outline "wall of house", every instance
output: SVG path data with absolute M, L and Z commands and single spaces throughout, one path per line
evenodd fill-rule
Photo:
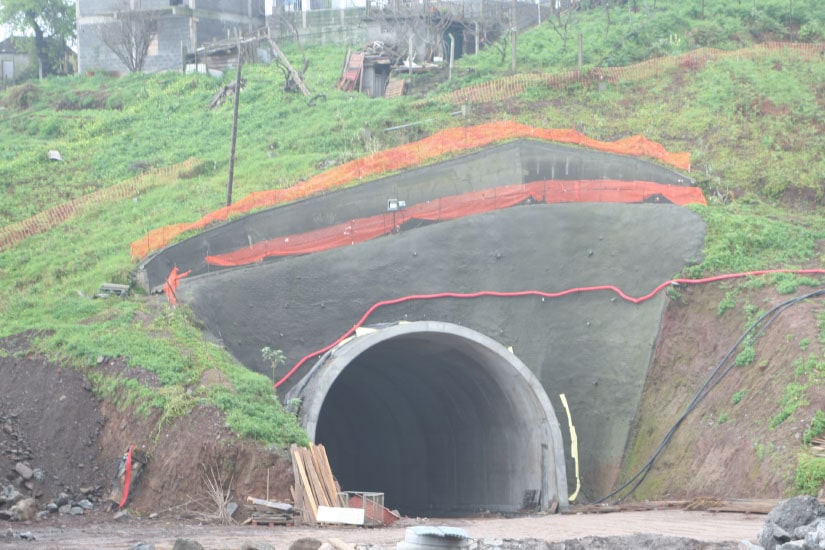
M 326 10 L 289 12 L 268 17 L 267 22 L 273 34 L 278 42 L 291 42 L 295 40 L 295 34 L 290 25 L 297 31 L 303 46 L 312 45 L 337 44 L 361 46 L 367 39 L 367 27 L 364 9 L 353 8 L 346 10 Z

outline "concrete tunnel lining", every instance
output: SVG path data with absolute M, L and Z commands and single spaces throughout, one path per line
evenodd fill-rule
M 451 323 L 425 321 L 393 325 L 352 339 L 337 348 L 297 386 L 302 403 L 300 418 L 311 440 L 324 444 L 343 490 L 384 492 L 386 505 L 407 514 L 435 516 L 481 511 L 516 512 L 533 493 L 541 510 L 547 510 L 553 501 L 566 508 L 568 499 L 563 441 L 557 417 L 542 385 L 524 363 L 495 340 L 473 330 Z

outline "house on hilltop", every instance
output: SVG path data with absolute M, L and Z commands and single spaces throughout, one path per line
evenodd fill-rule
M 5 82 L 11 82 L 16 80 L 30 64 L 30 57 L 28 53 L 25 49 L 18 46 L 17 42 L 18 38 L 10 37 L 0 42 L 0 78 Z
M 99 70 L 123 75 L 134 69 L 117 54 L 105 38 L 107 25 L 131 20 L 138 25 L 151 23 L 147 52 L 140 70 L 146 72 L 182 69 L 186 54 L 191 54 L 206 45 L 250 34 L 271 25 L 274 37 L 292 33 L 292 29 L 284 27 L 281 15 L 290 20 L 293 27 L 307 28 L 307 13 L 315 11 L 324 13 L 322 25 L 335 25 L 337 30 L 355 25 L 362 17 L 367 0 L 76 0 L 78 55 L 78 71 L 84 73 Z M 134 40 L 121 30 L 117 34 L 125 46 L 133 48 Z M 361 14 L 344 16 L 343 12 L 360 9 Z M 361 40 L 361 36 L 346 36 L 347 40 Z M 335 36 L 332 40 L 340 42 L 340 36 Z

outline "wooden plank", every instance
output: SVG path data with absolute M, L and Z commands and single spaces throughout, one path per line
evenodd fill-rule
M 300 476 L 295 455 L 297 451 L 297 445 L 293 444 L 290 447 L 290 453 L 292 457 L 293 471 L 294 484 L 291 490 L 292 496 L 297 508 L 300 510 L 302 523 L 309 523 L 309 519 L 305 507 L 304 492 L 302 488 Z
M 276 54 L 287 69 L 291 77 L 304 95 L 309 96 L 310 94 L 309 90 L 307 89 L 301 76 L 292 66 L 288 59 L 278 46 L 275 41 L 268 37 L 268 40 Z
M 331 468 L 324 449 L 322 445 L 312 445 L 311 450 L 317 465 L 325 491 L 329 498 L 331 506 L 339 506 L 338 499 L 338 493 L 331 470 Z
M 327 541 L 337 550 L 356 550 L 356 546 L 345 542 L 338 538 L 330 537 Z
M 331 506 L 330 502 L 323 485 L 320 480 L 317 469 L 309 449 L 305 449 L 304 451 L 306 459 L 305 461 L 307 473 L 309 478 L 316 501 L 319 506 Z
M 304 495 L 309 506 L 307 513 L 310 523 L 315 523 L 318 509 L 314 496 L 312 493 L 311 486 L 300 451 L 301 449 L 296 446 L 296 451 L 293 455 L 293 459 L 297 466 L 299 475 L 303 489 Z
M 337 495 L 341 490 L 339 485 L 335 479 L 331 469 L 331 466 L 324 446 L 322 444 L 318 446 L 318 450 L 320 454 L 325 465 L 326 471 L 328 474 L 328 479 L 331 484 L 331 489 L 337 500 Z

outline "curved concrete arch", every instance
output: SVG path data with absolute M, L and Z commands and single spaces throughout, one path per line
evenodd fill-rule
M 525 501 L 534 499 L 542 510 L 549 509 L 553 501 L 566 508 L 568 497 L 563 442 L 560 427 L 551 403 L 541 383 L 524 363 L 495 340 L 468 328 L 446 322 L 422 321 L 392 325 L 349 340 L 330 353 L 295 389 L 302 402 L 300 418 L 311 440 L 324 444 L 343 490 L 384 491 L 387 505 L 406 514 L 440 515 L 485 510 L 512 512 L 521 509 Z

